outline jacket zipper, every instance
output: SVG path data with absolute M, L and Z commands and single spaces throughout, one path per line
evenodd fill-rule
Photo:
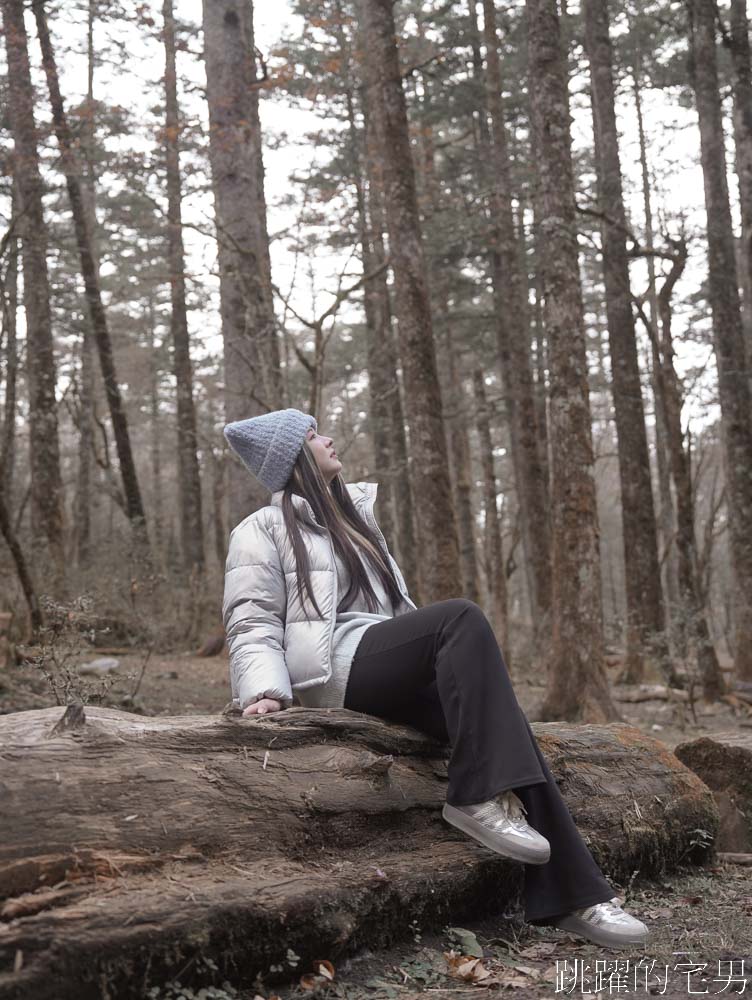
M 332 662 L 333 638 L 336 624 L 338 589 L 338 577 L 334 549 L 330 533 L 328 533 L 328 540 L 331 557 L 333 577 L 334 596 L 333 601 L 333 613 L 331 617 L 331 623 L 328 646 L 329 674 L 326 680 L 330 679 L 332 675 Z M 373 491 L 366 509 L 368 518 L 382 542 L 385 556 L 389 559 L 387 544 L 382 532 L 372 512 Z M 406 602 L 414 607 L 416 607 L 404 590 L 400 587 L 401 592 Z M 312 508 L 308 505 L 309 509 L 315 520 Z
M 333 670 L 332 662 L 333 638 L 336 624 L 337 612 L 338 584 L 338 577 L 334 549 L 330 532 L 328 538 L 332 562 L 334 594 L 333 599 L 333 612 L 331 616 L 331 623 L 328 646 L 329 668 L 329 676 L 327 680 L 331 678 Z

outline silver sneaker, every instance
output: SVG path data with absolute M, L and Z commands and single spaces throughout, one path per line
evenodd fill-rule
M 597 944 L 616 947 L 639 946 L 645 943 L 649 935 L 649 929 L 643 922 L 625 912 L 621 907 L 620 897 L 614 897 L 610 900 L 579 909 L 555 921 L 555 926 L 584 937 Z
M 442 816 L 451 824 L 497 853 L 526 863 L 545 864 L 550 859 L 550 845 L 548 840 L 530 826 L 525 819 L 526 810 L 519 798 L 511 791 L 507 791 L 486 802 L 455 807 L 445 802 Z

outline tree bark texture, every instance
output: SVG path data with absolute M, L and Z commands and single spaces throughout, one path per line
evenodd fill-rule
M 671 487 L 670 465 L 666 447 L 667 424 L 663 401 L 657 385 L 658 372 L 661 362 L 659 344 L 651 337 L 652 370 L 651 374 L 655 411 L 655 444 L 659 501 L 658 525 L 662 551 L 660 560 L 664 570 L 663 574 L 667 624 L 670 637 L 681 647 L 681 629 L 676 627 L 676 610 L 679 605 L 676 552 L 672 542 L 675 531 L 675 518 Z M 643 239 L 646 247 L 653 247 L 655 240 L 653 218 L 651 183 L 647 155 L 647 144 L 642 107 L 642 54 L 639 41 L 635 41 L 633 52 L 632 85 L 639 139 L 642 196 L 645 219 Z M 658 304 L 655 259 L 651 253 L 647 258 L 648 285 L 647 296 L 650 320 L 654 327 L 658 327 Z M 664 674 L 668 679 L 673 671 L 668 663 Z
M 746 0 L 730 0 L 730 30 L 726 39 L 731 54 L 733 66 L 734 116 L 734 132 L 742 227 L 742 284 L 745 291 L 744 306 L 746 356 L 748 377 L 752 377 L 752 72 Z
M 142 717 L 115 710 L 81 705 L 0 716 L 0 999 L 81 1000 L 145 996 L 149 987 L 171 977 L 192 983 L 199 954 L 218 963 L 218 977 L 245 986 L 294 948 L 303 971 L 323 955 L 334 961 L 365 943 L 374 949 L 399 936 L 406 910 L 419 907 L 424 922 L 435 926 L 481 913 L 498 913 L 519 898 L 524 867 L 488 851 L 440 818 L 446 787 L 447 748 L 416 731 L 356 712 L 295 708 L 264 718 L 228 716 Z M 630 726 L 533 725 L 534 730 L 576 821 L 598 863 L 613 877 L 626 880 L 637 868 L 643 878 L 674 870 L 680 862 L 707 860 L 708 849 L 692 846 L 696 827 L 714 831 L 718 821 L 711 792 L 662 743 Z
M 584 0 L 585 44 L 589 62 L 599 211 L 601 215 L 602 254 L 611 365 L 611 386 L 617 435 L 620 482 L 626 601 L 626 681 L 639 684 L 645 673 L 644 653 L 650 652 L 664 660 L 668 654 L 649 454 L 631 294 L 626 238 L 627 234 L 615 107 L 612 46 L 609 31 L 608 0 Z
M 503 85 L 496 17 L 495 0 L 483 0 L 486 59 L 486 104 L 491 128 L 488 138 L 488 165 L 490 169 L 490 207 L 493 242 L 491 253 L 491 274 L 496 314 L 496 337 L 498 361 L 508 415 L 513 466 L 515 471 L 524 551 L 531 568 L 531 607 L 533 626 L 539 638 L 549 632 L 551 603 L 551 540 L 549 490 L 534 390 L 530 349 L 530 317 L 527 275 L 522 267 L 521 239 L 516 235 L 512 206 L 512 178 L 502 91 Z
M 718 81 L 715 27 L 715 5 L 712 0 L 688 0 L 692 64 L 691 75 L 695 91 L 700 130 L 701 152 L 707 218 L 709 294 L 713 320 L 713 332 L 721 411 L 721 430 L 724 448 L 730 545 L 736 580 L 734 592 L 734 658 L 739 679 L 752 680 L 752 409 L 745 355 L 726 169 L 722 115 Z
M 241 0 L 203 0 L 204 49 L 209 113 L 209 152 L 214 192 L 220 278 L 220 307 L 224 347 L 225 387 L 225 416 L 228 421 L 243 419 L 280 408 L 283 403 L 270 271 L 263 176 L 262 144 L 258 114 L 258 85 L 255 59 L 252 4 Z M 231 527 L 267 499 L 266 492 L 234 455 L 229 465 L 229 502 Z
M 5 272 L 0 290 L 0 339 L 4 344 L 4 357 L 2 423 L 0 434 L 0 491 L 4 492 L 6 504 L 13 506 L 13 485 L 17 454 L 17 413 L 18 399 L 19 349 L 17 319 L 18 305 L 19 245 L 20 211 L 17 180 L 13 156 L 10 160 L 12 173 L 11 186 L 11 219 L 9 227 Z
M 66 564 L 64 548 L 64 515 L 56 401 L 56 373 L 47 266 L 47 233 L 42 203 L 43 185 L 40 171 L 34 108 L 34 94 L 30 72 L 27 34 L 24 21 L 23 0 L 2 0 L 3 27 L 8 64 L 7 85 L 8 111 L 14 144 L 13 160 L 17 189 L 17 205 L 23 275 L 23 297 L 26 321 L 26 376 L 28 384 L 29 454 L 31 513 L 31 541 L 35 551 L 32 563 L 46 568 L 48 587 L 59 596 L 63 593 Z
M 418 212 L 414 166 L 411 155 L 406 108 L 391 0 L 360 0 L 359 8 L 366 73 L 366 107 L 383 167 L 384 199 L 395 292 L 395 302 L 410 443 L 408 470 L 413 496 L 421 499 L 415 507 L 417 544 L 421 557 L 419 565 L 420 595 L 425 603 L 455 596 L 460 571 L 457 530 L 448 471 L 448 461 L 425 263 Z
M 372 304 L 383 329 L 388 369 L 383 379 L 385 399 L 392 404 L 388 406 L 390 463 L 394 471 L 391 487 L 397 548 L 401 568 L 412 593 L 416 593 L 420 602 L 420 586 L 418 566 L 420 554 L 415 545 L 414 504 L 408 469 L 408 443 L 406 429 L 404 394 L 398 377 L 399 349 L 393 325 L 393 312 L 386 270 L 382 276 L 366 286 L 366 295 L 372 297 Z M 387 261 L 385 238 L 387 229 L 384 208 L 384 178 L 374 128 L 369 122 L 365 99 L 361 93 L 361 104 L 365 125 L 365 162 L 367 179 L 366 204 L 370 238 L 375 266 L 379 267 Z
M 604 666 L 601 578 L 587 362 L 575 219 L 575 207 L 566 62 L 561 42 L 556 0 L 527 0 L 530 105 L 538 155 L 537 200 L 540 213 L 539 230 L 550 375 L 550 422 L 553 552 L 552 584 L 553 632 L 549 681 L 541 717 L 603 721 L 620 717 L 611 697 Z
M 448 274 L 443 256 L 438 248 L 444 243 L 441 227 L 434 222 L 442 218 L 442 200 L 441 183 L 436 171 L 434 135 L 430 122 L 433 95 L 429 78 L 422 76 L 422 97 L 424 122 L 421 128 L 420 141 L 419 173 L 425 198 L 426 229 L 429 234 L 429 246 L 437 247 L 436 252 L 428 252 L 428 276 L 429 292 L 435 307 L 434 333 L 450 470 L 450 477 L 458 534 L 461 594 L 476 603 L 480 601 L 476 539 L 475 508 L 473 494 L 472 451 L 470 445 L 468 410 L 469 403 L 463 382 L 457 342 L 453 336 Z
M 700 585 L 695 524 L 694 488 L 692 483 L 690 446 L 682 429 L 681 418 L 684 400 L 681 384 L 675 368 L 672 328 L 672 292 L 684 269 L 687 257 L 686 241 L 678 240 L 675 244 L 676 255 L 669 273 L 658 295 L 658 310 L 660 318 L 660 332 L 651 327 L 651 338 L 658 349 L 659 361 L 657 384 L 666 422 L 666 440 L 676 500 L 676 517 L 677 523 L 675 543 L 678 557 L 678 579 L 680 588 L 682 632 L 692 637 L 705 698 L 709 701 L 717 699 L 727 689 L 711 636 Z

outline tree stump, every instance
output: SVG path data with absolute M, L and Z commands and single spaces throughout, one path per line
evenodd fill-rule
M 408 935 L 414 918 L 424 927 L 505 910 L 518 901 L 524 867 L 494 854 L 442 820 L 449 748 L 412 729 L 348 710 L 295 708 L 261 717 L 220 716 L 144 717 L 106 708 L 75 706 L 22 712 L 0 718 L 0 998 L 56 1000 L 145 996 L 149 986 L 174 978 L 199 983 L 204 958 L 218 965 L 217 980 L 249 985 L 260 972 L 267 984 L 280 980 L 268 967 L 285 963 L 289 947 L 300 959 L 297 970 L 304 973 L 314 959 L 333 959 L 364 946 L 381 947 Z M 586 726 L 538 722 L 532 726 L 574 818 L 606 876 L 616 880 L 661 874 L 684 862 L 706 862 L 711 850 L 693 831 L 715 831 L 718 819 L 711 791 L 660 742 L 625 724 Z
M 713 792 L 720 814 L 720 826 L 716 841 L 717 851 L 736 853 L 752 853 L 752 733 L 748 730 L 735 730 L 716 733 L 711 736 L 679 744 L 675 751 L 677 757 L 699 776 Z

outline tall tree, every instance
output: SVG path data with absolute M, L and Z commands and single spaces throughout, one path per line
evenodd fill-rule
M 129 433 L 126 415 L 116 374 L 114 358 L 105 309 L 102 300 L 98 266 L 95 259 L 80 180 L 81 173 L 59 86 L 58 75 L 43 0 L 33 0 L 33 8 L 42 55 L 42 62 L 48 85 L 54 126 L 61 153 L 61 162 L 66 182 L 74 224 L 89 317 L 95 334 L 117 449 L 123 486 L 123 506 L 132 528 L 137 555 L 145 567 L 150 563 L 149 543 L 145 515 Z
M 176 403 L 181 547 L 185 570 L 203 572 L 205 563 L 201 495 L 201 485 L 197 449 L 196 416 L 193 393 L 193 377 L 187 316 L 184 249 L 182 232 L 181 181 L 179 160 L 181 131 L 177 90 L 175 21 L 172 0 L 163 0 L 163 21 L 165 56 L 165 118 L 164 141 L 167 182 L 168 208 L 168 259 L 171 294 L 171 312 L 170 325 L 173 348 L 173 366 L 176 382 Z
M 8 111 L 14 142 L 13 166 L 18 196 L 18 226 L 21 239 L 24 305 L 26 320 L 26 374 L 29 410 L 29 464 L 31 475 L 31 542 L 34 552 L 32 563 L 45 566 L 51 591 L 62 594 L 65 584 L 63 497 L 56 402 L 56 371 L 50 305 L 50 290 L 47 267 L 47 233 L 42 201 L 43 184 L 40 170 L 26 27 L 23 0 L 2 0 L 3 25 L 8 63 Z M 48 558 L 54 571 L 49 573 Z
M 74 534 L 78 566 L 87 566 L 92 554 L 92 472 L 94 453 L 94 419 L 96 392 L 95 366 L 94 362 L 95 340 L 91 324 L 87 322 L 84 326 L 80 346 L 80 359 L 78 393 L 78 461 L 74 507 Z M 88 0 L 87 23 L 87 91 L 82 133 L 81 153 L 85 171 L 82 181 L 84 202 L 92 241 L 92 251 L 98 266 L 99 260 L 97 241 L 95 148 L 96 132 L 96 104 L 94 99 L 95 55 L 95 29 L 97 9 L 96 0 Z
M 417 544 L 422 556 L 420 564 L 420 594 L 422 601 L 436 601 L 456 595 L 456 583 L 460 573 L 457 529 L 451 497 L 448 463 L 425 264 L 417 204 L 414 166 L 411 157 L 405 96 L 403 87 L 391 0 L 360 0 L 359 7 L 366 71 L 366 106 L 383 166 L 385 208 L 395 292 L 395 303 L 405 390 L 406 412 L 413 455 L 408 471 L 413 496 L 421 500 L 415 507 Z
M 566 59 L 562 44 L 556 0 L 526 0 L 529 70 L 528 89 L 537 154 L 540 245 L 550 372 L 550 422 L 553 550 L 552 571 L 553 644 L 548 687 L 542 707 L 543 719 L 606 721 L 621 718 L 610 694 L 604 664 L 601 578 L 587 362 L 577 242 Z
M 615 108 L 612 47 L 609 31 L 608 0 L 584 0 L 585 44 L 590 68 L 598 205 L 601 216 L 602 253 L 611 366 L 611 384 L 616 426 L 619 463 L 627 619 L 627 658 L 625 679 L 635 684 L 644 678 L 644 650 L 650 646 L 665 665 L 668 654 L 649 454 L 632 304 L 626 240 L 627 233 Z
M 708 237 L 708 281 L 721 411 L 721 429 L 724 447 L 730 546 L 736 580 L 734 595 L 735 626 L 734 657 L 739 678 L 752 681 L 752 414 L 742 326 L 726 168 L 722 111 L 719 92 L 715 29 L 715 3 L 711 0 L 688 0 L 691 62 L 690 74 L 695 93 L 699 121 Z
M 283 403 L 280 363 L 273 304 L 266 218 L 261 137 L 258 107 L 259 84 L 255 54 L 252 3 L 245 0 L 203 0 L 204 52 L 210 127 L 209 150 L 214 193 L 220 279 L 220 299 L 224 353 L 225 391 L 225 418 L 230 421 L 277 409 Z M 265 492 L 237 460 L 230 463 L 229 506 L 232 526 L 266 499 Z
M 451 269 L 446 266 L 443 250 L 445 243 L 440 232 L 434 240 L 429 233 L 437 230 L 436 222 L 443 218 L 445 206 L 441 182 L 437 170 L 434 131 L 431 123 L 433 102 L 432 83 L 426 75 L 420 74 L 423 125 L 420 131 L 420 155 L 417 162 L 418 174 L 425 196 L 425 224 L 428 234 L 427 273 L 429 292 L 436 304 L 434 328 L 439 380 L 441 387 L 451 482 L 458 532 L 462 594 L 479 604 L 480 596 L 476 542 L 475 505 L 473 495 L 470 438 L 469 401 L 466 397 L 459 358 L 459 346 L 453 333 L 450 306 L 450 289 Z M 418 18 L 419 38 L 425 43 L 422 18 Z
M 19 246 L 18 230 L 19 226 L 18 187 L 11 156 L 8 161 L 11 178 L 11 219 L 2 242 L 7 243 L 7 262 L 4 276 L 0 284 L 0 344 L 4 343 L 4 394 L 2 420 L 2 428 L 0 432 L 0 491 L 5 493 L 6 506 L 10 504 L 13 475 L 16 464 L 16 453 L 18 369 L 19 355 L 17 333 Z
M 681 616 L 683 629 L 692 637 L 704 693 L 711 699 L 723 686 L 723 678 L 709 629 L 699 573 L 699 561 L 695 533 L 695 509 L 689 434 L 684 435 L 681 424 L 681 414 L 684 401 L 680 381 L 675 370 L 672 328 L 672 292 L 684 269 L 687 257 L 686 240 L 681 238 L 673 241 L 673 258 L 671 268 L 658 295 L 658 309 L 660 328 L 647 316 L 640 302 L 639 310 L 650 336 L 658 362 L 656 373 L 656 383 L 666 423 L 667 445 L 676 500 L 677 516 L 676 547 L 678 555 L 678 575 L 681 597 Z
M 655 447 L 659 496 L 659 511 L 657 521 L 661 544 L 666 616 L 669 635 L 682 648 L 681 616 L 676 615 L 679 603 L 676 550 L 673 541 L 676 532 L 674 506 L 671 490 L 671 470 L 667 443 L 668 421 L 658 380 L 661 364 L 661 357 L 657 338 L 651 337 L 651 382 L 655 408 L 654 443 Z M 654 245 L 653 203 L 643 106 L 643 43 L 630 15 L 630 46 L 632 87 L 637 123 L 644 222 L 643 241 L 646 247 L 652 249 Z M 656 261 L 653 252 L 648 252 L 646 259 L 648 282 L 647 298 L 650 324 L 655 328 L 658 323 L 658 296 L 656 278 Z
M 486 106 L 491 128 L 488 133 L 488 166 L 490 170 L 490 208 L 493 242 L 491 253 L 491 275 L 494 294 L 498 364 L 505 391 L 513 462 L 525 553 L 530 566 L 532 620 L 539 635 L 548 629 L 551 604 L 551 544 L 549 494 L 534 389 L 530 348 L 530 312 L 528 304 L 528 276 L 521 263 L 523 257 L 513 219 L 511 169 L 502 91 L 503 86 L 496 18 L 495 0 L 483 0 L 484 38 L 486 49 Z
M 730 30 L 723 33 L 724 42 L 730 50 L 733 64 L 734 130 L 736 157 L 736 170 L 738 178 L 742 228 L 742 284 L 744 289 L 745 331 L 748 373 L 752 378 L 752 72 L 746 0 L 730 0 Z
M 388 290 L 388 270 L 385 250 L 381 184 L 372 133 L 365 114 L 362 87 L 363 70 L 357 61 L 363 50 L 357 39 L 357 24 L 344 0 L 333 0 L 333 17 L 319 19 L 330 27 L 336 43 L 337 79 L 332 72 L 332 51 L 327 48 L 321 54 L 323 60 L 317 80 L 332 82 L 342 97 L 346 122 L 346 154 L 356 206 L 356 237 L 360 245 L 362 271 L 365 278 L 363 302 L 366 329 L 369 406 L 369 429 L 372 441 L 374 468 L 379 470 L 380 522 L 386 537 L 394 541 L 408 585 L 418 591 L 417 554 L 412 543 L 412 499 L 406 474 L 407 450 L 404 415 L 397 374 L 398 354 Z M 307 22 L 311 16 L 304 0 L 299 11 Z

